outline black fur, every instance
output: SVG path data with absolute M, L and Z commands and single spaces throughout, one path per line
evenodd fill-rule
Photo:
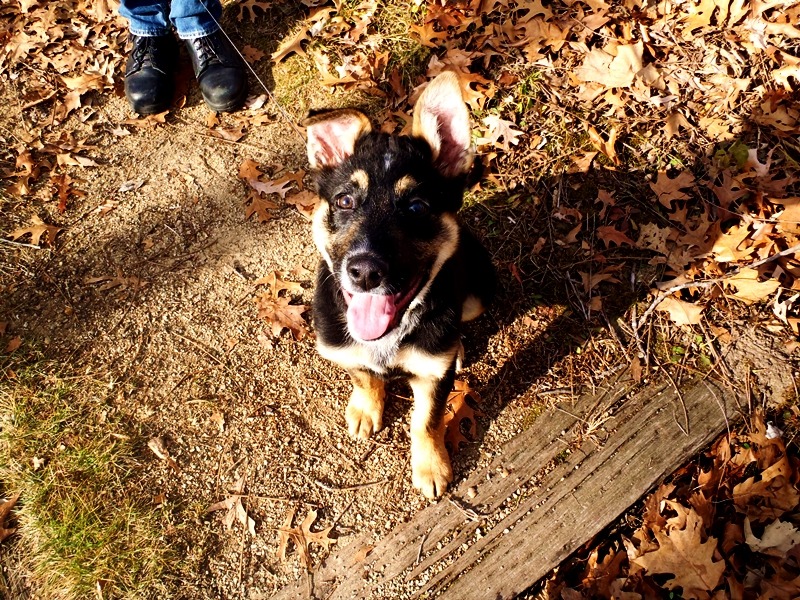
M 353 155 L 336 168 L 325 169 L 318 173 L 316 181 L 318 193 L 331 207 L 326 221 L 330 232 L 339 232 L 355 219 L 362 219 L 351 245 L 366 244 L 370 250 L 388 263 L 392 292 L 400 292 L 420 270 L 431 269 L 430 260 L 420 265 L 418 253 L 409 252 L 416 244 L 425 245 L 433 243 L 442 230 L 441 218 L 443 214 L 453 214 L 462 206 L 464 179 L 446 179 L 434 168 L 430 150 L 424 141 L 406 137 L 394 137 L 379 133 L 369 133 L 356 143 Z M 485 308 L 492 299 L 495 289 L 495 273 L 488 254 L 474 236 L 459 221 L 459 243 L 453 256 L 445 262 L 432 284 L 422 304 L 414 309 L 420 321 L 400 342 L 401 346 L 413 345 L 432 354 L 438 354 L 451 348 L 459 339 L 463 303 L 469 295 L 477 297 Z M 347 309 L 340 283 L 323 259 L 319 266 L 313 308 L 316 333 L 321 342 L 329 346 L 346 346 L 356 342 L 348 332 L 344 315 Z M 392 185 L 406 174 L 420 184 L 409 193 L 397 197 Z M 411 198 L 419 198 L 429 203 L 429 212 L 424 216 L 409 215 L 407 208 Z M 335 198 L 343 194 L 353 195 L 358 207 L 351 210 L 336 209 Z M 370 184 L 365 192 L 351 181 L 352 174 L 359 170 L 366 171 Z M 390 168 L 384 169 L 384 158 L 389 156 Z M 333 255 L 334 261 L 343 257 L 338 253 Z M 403 369 L 389 369 L 396 373 Z
M 319 264 L 313 309 L 319 353 L 348 370 L 354 387 L 345 413 L 350 434 L 366 438 L 381 428 L 385 393 L 383 381 L 399 376 L 408 378 L 415 398 L 411 421 L 411 460 L 413 484 L 429 497 L 441 496 L 452 478 L 452 469 L 444 442 L 442 420 L 463 349 L 460 342 L 461 322 L 479 315 L 495 295 L 495 274 L 488 253 L 458 219 L 470 157 L 468 118 L 454 74 L 441 74 L 430 85 L 415 107 L 414 137 L 401 137 L 372 132 L 367 118 L 357 111 L 344 109 L 312 117 L 307 123 L 309 160 L 315 171 L 316 187 L 322 201 L 314 216 L 314 239 L 323 257 Z

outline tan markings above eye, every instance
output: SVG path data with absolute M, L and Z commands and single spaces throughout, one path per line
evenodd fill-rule
M 369 184 L 369 178 L 367 173 L 363 170 L 357 170 L 352 173 L 350 180 L 355 184 L 362 190 L 364 191 L 368 190 Z
M 402 195 L 415 187 L 417 183 L 410 175 L 403 175 L 395 184 L 394 188 L 396 196 L 402 196 Z

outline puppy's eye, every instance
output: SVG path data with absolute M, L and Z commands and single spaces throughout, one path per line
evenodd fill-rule
M 409 202 L 407 210 L 409 214 L 416 216 L 421 216 L 427 214 L 429 210 L 429 204 L 423 200 L 418 198 L 414 198 Z
M 347 194 L 341 194 L 336 199 L 336 206 L 341 209 L 350 210 L 355 207 L 355 199 L 351 195 Z

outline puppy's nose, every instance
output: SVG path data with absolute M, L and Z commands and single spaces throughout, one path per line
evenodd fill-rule
M 358 291 L 367 292 L 380 286 L 384 281 L 387 271 L 387 265 L 381 260 L 374 256 L 366 254 L 361 254 L 351 257 L 348 261 L 346 270 L 352 284 Z

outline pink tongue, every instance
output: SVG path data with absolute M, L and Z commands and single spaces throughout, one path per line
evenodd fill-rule
M 396 313 L 396 308 L 393 295 L 378 295 L 366 293 L 355 293 L 350 300 L 347 313 L 348 324 L 353 332 L 360 338 L 364 340 L 374 340 L 382 336 L 388 329 Z

